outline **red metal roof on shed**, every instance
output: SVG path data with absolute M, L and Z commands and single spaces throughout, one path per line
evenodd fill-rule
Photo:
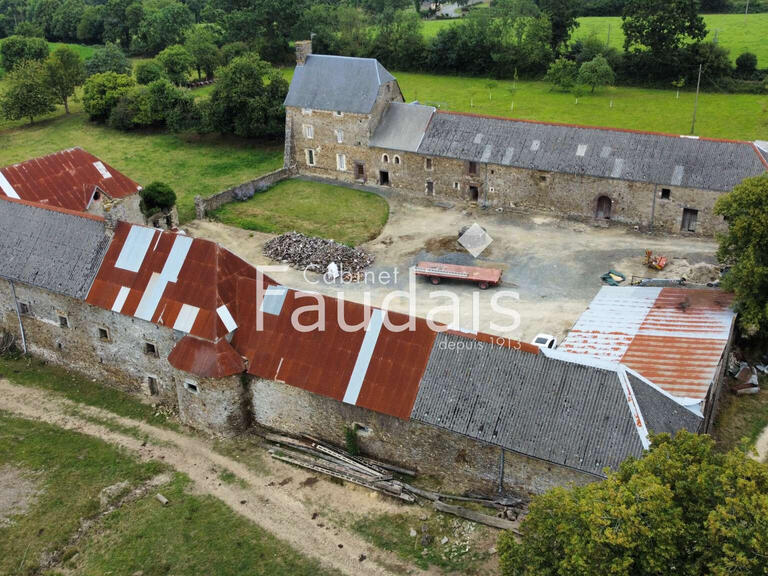
M 125 198 L 136 193 L 142 188 L 135 182 L 99 159 L 80 148 L 74 148 L 30 160 L 0 169 L 1 173 L 10 189 L 0 186 L 0 194 L 11 197 L 15 194 L 22 200 L 78 211 L 86 211 L 97 187 L 113 199 Z
M 244 369 L 244 363 L 242 358 L 224 338 L 215 343 L 188 336 L 186 336 L 175 345 L 168 358 L 169 363 L 177 369 L 206 378 L 221 378 L 242 373 Z

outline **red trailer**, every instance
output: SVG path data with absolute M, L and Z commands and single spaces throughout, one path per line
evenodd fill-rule
M 432 284 L 437 285 L 444 279 L 454 279 L 472 282 L 477 284 L 480 289 L 484 290 L 491 286 L 496 286 L 501 282 L 502 270 L 493 268 L 488 268 L 457 265 L 433 262 L 419 262 L 415 269 L 415 275 L 428 278 Z

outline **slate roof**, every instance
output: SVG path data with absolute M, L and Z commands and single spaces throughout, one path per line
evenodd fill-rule
M 424 136 L 428 124 L 436 110 L 434 107 L 411 103 L 392 102 L 387 108 L 370 142 L 370 146 L 409 152 L 416 152 Z
M 768 169 L 768 141 L 755 141 L 755 145 L 761 155 L 764 159 L 764 163 Z
M 681 405 L 668 394 L 661 393 L 644 379 L 628 371 L 627 375 L 637 400 L 642 409 L 643 416 L 648 430 L 653 433 L 666 433 L 673 434 L 682 428 L 694 433 L 699 432 L 699 428 L 702 423 L 702 418 Z
M 576 174 L 673 186 L 729 191 L 745 178 L 763 174 L 766 168 L 752 143 L 706 139 L 695 139 L 672 135 L 532 122 L 455 113 L 438 112 L 432 118 L 418 151 L 422 155 L 445 157 L 552 172 Z
M 304 65 L 296 67 L 285 102 L 285 106 L 364 114 L 370 113 L 374 106 L 380 85 L 395 79 L 376 59 L 311 54 L 308 56 Z
M 490 345 L 456 349 L 463 336 L 441 333 L 436 339 L 411 416 L 415 420 L 450 430 L 516 452 L 600 476 L 605 467 L 615 468 L 628 456 L 641 456 L 643 449 L 641 435 L 623 391 L 617 368 L 603 368 L 555 359 L 545 354 L 538 354 Z M 661 412 L 652 419 L 655 426 L 679 429 L 699 421 L 698 417 L 646 384 L 637 399 L 642 415 L 655 409 Z
M 46 209 L 27 202 L 11 200 L 0 197 L 0 271 L 0 277 L 41 288 L 79 299 L 85 298 L 109 244 L 103 219 L 61 210 Z
M 97 188 L 113 199 L 124 198 L 137 193 L 141 188 L 137 183 L 81 148 L 72 148 L 41 157 L 32 159 L 0 169 L 0 196 L 17 198 L 51 206 L 64 208 L 77 211 L 85 211 L 89 206 Z

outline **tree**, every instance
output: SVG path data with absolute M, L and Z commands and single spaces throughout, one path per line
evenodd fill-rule
M 187 74 L 194 64 L 194 60 L 184 46 L 180 45 L 174 45 L 163 50 L 157 57 L 158 60 L 163 66 L 169 79 L 176 85 L 183 85 L 187 83 Z
M 539 0 L 538 4 L 541 9 L 549 18 L 552 27 L 551 46 L 553 54 L 559 54 L 562 47 L 566 46 L 570 38 L 572 31 L 579 25 L 576 18 L 577 14 L 578 2 L 575 0 Z
M 167 79 L 165 69 L 161 63 L 156 59 L 141 62 L 136 65 L 135 72 L 136 82 L 141 85 L 147 85 L 156 80 Z
M 156 181 L 151 183 L 140 192 L 141 200 L 141 207 L 142 211 L 145 215 L 149 216 L 159 211 L 169 211 L 176 203 L 176 194 L 170 186 L 162 182 Z
M 210 98 L 209 121 L 210 129 L 226 134 L 233 134 L 244 137 L 274 137 L 284 133 L 284 113 L 283 102 L 287 94 L 288 84 L 280 73 L 254 54 L 248 54 L 236 58 L 228 65 L 219 69 L 217 80 Z
M 89 43 L 98 43 L 102 42 L 104 31 L 104 6 L 87 6 L 84 11 L 78 24 L 76 33 L 78 41 Z
M 714 209 L 716 214 L 724 216 L 728 225 L 728 231 L 719 237 L 718 257 L 724 263 L 729 265 L 730 269 L 723 279 L 723 288 L 735 292 L 736 308 L 742 332 L 747 336 L 768 336 L 768 175 L 745 180 L 729 193 L 718 198 Z
M 48 43 L 42 38 L 32 37 L 12 36 L 3 40 L 2 44 L 0 44 L 0 65 L 7 71 L 12 71 L 21 63 L 28 60 L 40 61 L 45 60 L 48 56 L 49 50 Z
M 188 7 L 176 0 L 148 0 L 143 5 L 143 16 L 140 22 L 138 33 L 141 41 L 141 48 L 152 54 L 156 54 L 169 46 L 182 43 L 186 32 L 193 24 L 194 18 Z
M 45 63 L 45 74 L 47 84 L 60 103 L 64 105 L 65 111 L 69 115 L 68 98 L 74 95 L 76 87 L 83 83 L 85 79 L 85 69 L 82 59 L 76 51 L 66 45 L 56 48 Z
M 422 32 L 422 22 L 418 15 L 412 11 L 386 12 L 374 39 L 372 49 L 372 55 L 390 68 L 401 70 L 419 68 L 424 59 L 426 50 L 424 38 Z
M 188 30 L 184 46 L 187 51 L 192 57 L 198 75 L 198 79 L 202 79 L 202 72 L 205 71 L 206 78 L 211 79 L 214 75 L 214 70 L 221 64 L 222 58 L 218 45 L 221 41 L 224 35 L 224 30 L 219 26 L 215 24 L 203 23 L 205 24 L 197 24 Z
M 135 84 L 133 78 L 127 75 L 113 72 L 106 72 L 90 76 L 85 83 L 83 93 L 83 105 L 84 109 L 91 119 L 103 122 L 107 120 L 110 114 L 119 101 Z
M 706 35 L 706 26 L 703 19 L 698 13 L 698 0 L 630 0 L 626 6 L 622 18 L 622 26 L 625 36 L 624 47 L 626 51 L 648 48 L 657 60 L 664 60 L 676 53 L 687 40 L 703 40 Z
M 9 73 L 5 81 L 6 89 L 0 100 L 0 107 L 5 118 L 9 120 L 29 119 L 31 125 L 35 118 L 55 110 L 54 96 L 46 83 L 44 75 L 44 66 L 41 62 L 33 60 L 27 60 L 18 64 L 13 71 Z
M 602 55 L 598 55 L 592 60 L 581 65 L 578 76 L 578 82 L 591 87 L 591 90 L 594 94 L 596 87 L 606 86 L 612 84 L 615 79 L 614 73 L 607 60 Z
M 726 574 L 763 575 L 768 543 L 768 467 L 749 458 L 742 451 L 734 450 L 726 454 L 716 451 L 712 437 L 680 431 L 673 438 L 668 435 L 653 436 L 650 450 L 640 459 L 629 458 L 603 481 L 570 489 L 557 488 L 535 498 L 521 527 L 522 536 L 518 543 L 510 533 L 501 534 L 498 546 L 503 576 L 551 576 L 592 575 L 639 576 Z
M 41 27 L 32 22 L 28 21 L 24 21 L 19 23 L 14 30 L 14 34 L 18 36 L 44 38 L 44 32 Z
M 224 64 L 229 64 L 233 59 L 250 51 L 248 45 L 244 42 L 231 42 L 221 47 L 221 56 Z
M 576 62 L 563 58 L 559 58 L 550 65 L 545 79 L 552 84 L 562 90 L 568 91 L 572 88 L 576 81 L 579 73 L 579 68 Z
M 751 78 L 755 73 L 757 69 L 758 60 L 755 54 L 748 52 L 744 52 L 737 57 L 736 64 L 736 71 L 738 76 L 744 78 Z
M 77 40 L 77 29 L 86 8 L 84 0 L 62 0 L 53 15 L 51 26 L 51 30 L 53 37 L 63 41 L 71 42 Z
M 85 64 L 87 75 L 90 76 L 107 72 L 113 72 L 117 74 L 123 74 L 130 75 L 132 69 L 129 61 L 117 44 L 113 43 L 107 43 L 103 48 L 99 48 L 95 50 L 93 55 L 89 58 Z

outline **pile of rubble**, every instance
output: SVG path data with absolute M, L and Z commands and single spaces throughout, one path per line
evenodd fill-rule
M 307 236 L 296 232 L 290 232 L 272 239 L 265 244 L 263 250 L 264 254 L 273 260 L 288 264 L 297 269 L 307 269 L 324 274 L 332 263 L 345 273 L 355 274 L 371 265 L 374 261 L 374 256 L 359 248 L 353 248 L 337 242 L 320 238 Z
M 729 357 L 728 366 L 728 373 L 737 381 L 730 387 L 737 395 L 756 394 L 760 391 L 758 376 L 758 371 L 764 374 L 768 374 L 768 358 L 764 358 L 764 362 L 755 366 L 751 366 L 738 355 L 732 352 Z

